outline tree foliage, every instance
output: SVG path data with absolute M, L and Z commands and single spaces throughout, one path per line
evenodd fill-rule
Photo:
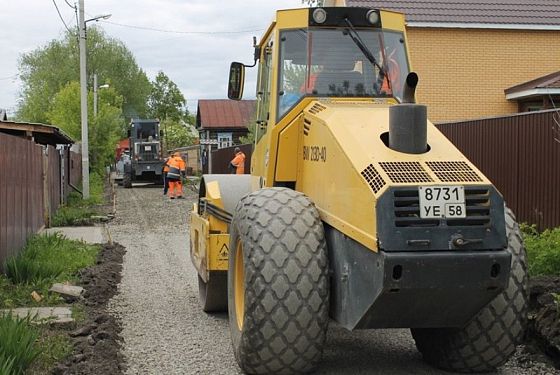
M 186 100 L 178 87 L 166 74 L 161 71 L 159 71 L 152 86 L 148 101 L 149 111 L 149 116 L 152 118 L 157 118 L 161 120 L 170 120 L 176 122 L 183 120 L 188 112 L 186 108 Z
M 193 144 L 195 137 L 189 125 L 182 121 L 175 121 L 170 119 L 166 119 L 161 124 L 161 129 L 163 129 L 165 134 L 164 141 L 166 150 L 172 150 L 177 148 L 189 146 Z
M 177 148 L 191 145 L 195 139 L 190 132 L 189 125 L 194 124 L 194 118 L 188 111 L 186 104 L 186 100 L 177 85 L 163 72 L 159 71 L 155 79 L 152 84 L 152 89 L 148 101 L 149 113 L 149 117 L 160 119 L 161 123 L 161 128 L 164 132 L 164 147 L 169 150 Z
M 194 123 L 194 118 L 186 110 L 186 100 L 176 84 L 160 71 L 152 84 L 137 64 L 133 55 L 122 42 L 109 37 L 100 29 L 93 27 L 87 30 L 88 115 L 89 131 L 89 156 L 93 170 L 99 170 L 113 161 L 115 147 L 118 139 L 126 135 L 130 118 L 159 118 L 167 131 L 168 148 L 186 146 L 193 143 L 193 136 L 186 125 Z M 53 40 L 46 45 L 20 57 L 19 68 L 23 87 L 21 104 L 18 110 L 18 119 L 24 121 L 53 124 L 61 128 L 75 140 L 81 140 L 81 121 L 79 67 L 79 51 L 77 38 L 75 32 L 67 32 L 61 40 Z M 98 116 L 93 116 L 93 73 L 98 75 L 99 84 L 109 83 L 109 89 L 98 90 Z
M 62 40 L 54 40 L 42 47 L 21 56 L 19 64 L 20 77 L 22 81 L 22 103 L 18 110 L 18 119 L 33 122 L 47 122 L 46 114 L 49 110 L 56 94 L 71 81 L 79 81 L 79 50 L 76 35 L 72 32 L 67 32 Z M 96 73 L 102 83 L 110 81 L 112 86 L 123 99 L 123 114 L 128 117 L 145 117 L 147 110 L 147 99 L 151 89 L 150 82 L 143 70 L 139 68 L 133 55 L 123 43 L 106 35 L 103 31 L 95 27 L 90 27 L 87 34 L 87 75 L 91 85 L 93 74 Z
M 240 142 L 243 144 L 252 144 L 255 142 L 256 128 L 257 124 L 256 123 L 257 114 L 255 108 L 255 112 L 251 115 L 251 117 L 246 125 L 248 130 L 248 133 L 244 136 L 240 137 Z
M 92 169 L 98 170 L 111 163 L 114 156 L 114 150 L 120 136 L 122 120 L 122 97 L 117 94 L 115 89 L 109 88 L 98 92 L 98 115 L 93 117 L 93 93 L 88 96 L 89 119 L 88 125 L 89 135 L 89 156 Z M 50 110 L 46 114 L 46 121 L 59 127 L 75 140 L 81 140 L 80 84 L 75 81 L 69 83 L 54 96 Z

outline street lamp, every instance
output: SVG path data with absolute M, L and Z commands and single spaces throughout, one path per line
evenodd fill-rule
M 80 84 L 81 88 L 80 92 L 81 100 L 81 116 L 82 166 L 82 179 L 83 199 L 88 199 L 90 195 L 89 182 L 89 156 L 88 133 L 87 104 L 87 93 L 86 58 L 86 22 L 97 21 L 101 19 L 107 19 L 111 16 L 110 14 L 102 15 L 86 20 L 85 19 L 84 0 L 79 0 L 79 39 L 80 61 Z
M 105 84 L 98 86 L 97 78 L 97 74 L 95 73 L 93 77 L 94 78 L 93 89 L 93 109 L 94 117 L 97 117 L 98 109 L 98 89 L 109 88 L 109 84 Z

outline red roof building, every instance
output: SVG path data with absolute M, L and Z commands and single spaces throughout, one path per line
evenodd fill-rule
M 248 126 L 252 118 L 256 108 L 256 100 L 246 100 L 236 101 L 225 99 L 219 99 L 217 100 L 199 100 L 198 103 L 196 125 L 202 144 L 206 140 L 210 140 L 215 142 L 212 148 L 222 148 L 240 144 L 239 138 L 247 135 L 248 131 Z

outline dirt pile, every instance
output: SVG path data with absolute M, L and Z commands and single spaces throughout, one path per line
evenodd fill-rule
M 529 324 L 527 335 L 528 344 L 533 347 L 537 353 L 539 348 L 550 358 L 556 368 L 560 369 L 560 297 L 555 297 L 560 295 L 560 277 L 539 277 L 530 280 L 530 301 Z
M 120 353 L 121 341 L 119 334 L 121 330 L 120 322 L 107 312 L 107 303 L 117 292 L 117 287 L 120 282 L 123 258 L 126 251 L 124 247 L 118 244 L 111 245 L 105 244 L 98 257 L 96 265 L 82 271 L 80 277 L 82 284 L 85 289 L 84 298 L 85 309 L 88 317 L 81 327 L 70 333 L 74 346 L 74 352 L 65 362 L 60 364 L 53 370 L 53 374 L 82 374 L 86 375 L 109 374 L 120 374 L 124 372 L 124 362 Z

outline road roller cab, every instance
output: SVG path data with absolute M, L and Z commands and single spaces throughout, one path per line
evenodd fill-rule
M 198 203 L 191 214 L 191 256 L 199 274 L 201 302 L 206 312 L 228 309 L 235 357 L 243 371 L 253 374 L 298 373 L 312 371 L 319 363 L 330 319 L 348 329 L 411 328 L 417 346 L 428 363 L 452 371 L 490 371 L 506 361 L 524 332 L 527 303 L 527 284 L 525 255 L 516 221 L 493 184 L 427 120 L 427 108 L 416 102 L 415 87 L 421 83 L 408 58 L 405 24 L 403 14 L 375 9 L 331 7 L 280 11 L 255 48 L 255 64 L 258 68 L 255 140 L 249 176 L 203 176 Z M 242 99 L 245 64 L 231 63 L 228 92 L 230 99 Z

